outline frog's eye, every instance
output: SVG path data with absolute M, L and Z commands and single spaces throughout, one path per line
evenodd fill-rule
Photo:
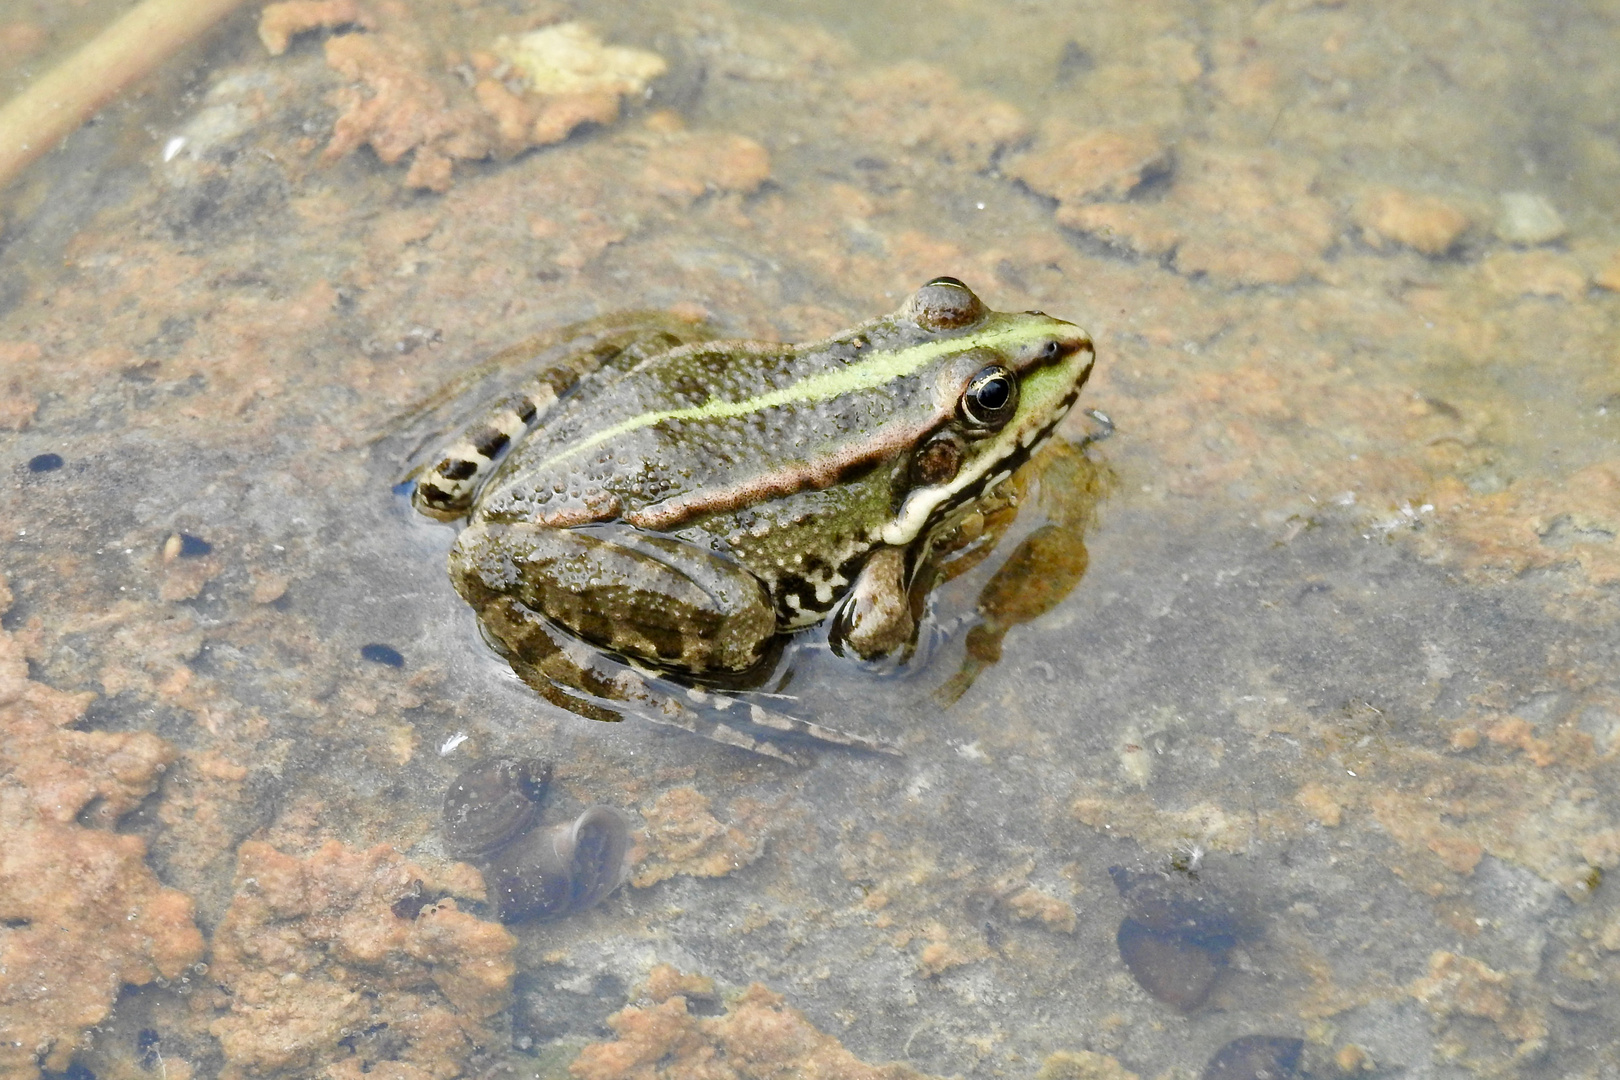
M 985 310 L 981 301 L 964 283 L 952 277 L 940 277 L 929 281 L 910 298 L 904 312 L 923 329 L 935 332 L 962 328 L 980 321 L 984 316 Z
M 1000 365 L 992 365 L 980 370 L 969 382 L 960 400 L 960 410 L 965 420 L 974 427 L 990 431 L 997 430 L 1006 424 L 1014 414 L 1018 403 L 1018 383 L 1012 372 Z

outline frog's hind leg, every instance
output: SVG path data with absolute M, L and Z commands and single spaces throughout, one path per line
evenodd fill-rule
M 517 675 L 546 700 L 559 707 L 596 721 L 617 722 L 627 713 L 656 724 L 678 728 L 714 741 L 802 767 L 809 763 L 803 757 L 762 736 L 763 732 L 784 733 L 828 744 L 899 756 L 898 748 L 793 717 L 717 692 L 675 685 L 654 670 L 609 659 L 551 624 L 545 617 L 507 597 L 487 607 L 483 614 L 484 626 Z
M 413 496 L 413 503 L 418 511 L 429 516 L 449 519 L 465 515 L 480 485 L 494 470 L 508 449 L 532 429 L 556 403 L 557 396 L 547 388 L 545 392 L 537 390 L 520 393 L 503 401 L 459 441 L 446 448 L 441 459 L 420 478 Z
M 623 352 L 623 343 L 610 338 L 544 368 L 524 388 L 497 403 L 474 422 L 459 439 L 444 449 L 438 461 L 419 478 L 412 501 L 418 511 L 444 520 L 466 514 L 483 482 L 491 475 L 510 449 L 547 418 L 557 405 L 583 378 Z M 517 346 L 506 353 L 524 354 L 528 346 Z M 524 356 L 514 355 L 511 362 L 521 362 Z
M 670 693 L 660 692 L 658 675 L 614 662 L 550 624 L 544 617 L 509 598 L 491 605 L 484 613 L 483 623 L 519 678 L 552 704 L 592 720 L 618 722 L 625 712 L 653 723 L 680 728 L 716 741 L 802 767 L 807 762 L 784 749 L 695 710 Z

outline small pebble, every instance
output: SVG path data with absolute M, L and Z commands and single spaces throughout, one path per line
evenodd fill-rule
M 199 558 L 210 554 L 214 548 L 209 542 L 192 534 L 177 532 L 167 537 L 162 547 L 161 552 L 164 562 L 170 562 L 177 558 Z
M 64 459 L 56 453 L 44 453 L 31 458 L 28 463 L 29 472 L 40 473 L 54 471 L 61 468 L 64 464 Z
M 447 790 L 442 807 L 442 829 L 447 851 L 460 859 L 489 855 L 531 829 L 539 817 L 540 805 L 546 795 L 552 773 L 552 764 L 535 759 L 503 757 L 475 764 L 459 774 Z
M 1207 1063 L 1201 1075 L 1201 1080 L 1294 1080 L 1298 1075 L 1298 1065 L 1304 1042 L 1297 1038 L 1251 1035 L 1236 1039 L 1223 1046 Z
M 1178 935 L 1192 942 L 1218 949 L 1230 948 L 1243 935 L 1241 921 L 1232 903 L 1207 882 L 1195 876 L 1178 872 L 1137 871 L 1115 865 L 1108 869 L 1131 919 L 1158 933 Z
M 1368 242 L 1378 248 L 1386 239 L 1412 248 L 1431 257 L 1441 256 L 1452 250 L 1470 225 L 1468 216 L 1437 197 L 1391 188 L 1374 191 L 1355 207 L 1355 218 Z
M 1123 920 L 1117 932 L 1116 943 L 1125 966 L 1141 987 L 1154 997 L 1184 1012 L 1192 1012 L 1205 1002 L 1224 966 L 1226 950 L 1199 944 L 1177 934 L 1155 931 L 1132 919 Z
M 179 554 L 181 558 L 196 558 L 205 556 L 211 553 L 213 549 L 211 544 L 199 537 L 185 533 L 180 534 L 181 544 Z
M 1353 1043 L 1344 1045 L 1335 1055 L 1334 1060 L 1335 1064 L 1341 1072 L 1351 1075 L 1370 1070 L 1373 1066 L 1373 1062 L 1362 1048 Z
M 361 647 L 360 652 L 364 660 L 396 668 L 402 668 L 406 661 L 400 652 L 388 645 L 379 643 L 369 643 Z
M 1558 239 L 1567 233 L 1567 226 L 1558 211 L 1543 195 L 1526 192 L 1508 192 L 1501 196 L 1502 213 L 1496 228 L 1497 236 L 1505 242 L 1526 245 L 1538 245 Z

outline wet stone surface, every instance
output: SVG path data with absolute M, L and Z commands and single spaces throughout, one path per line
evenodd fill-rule
M 112 109 L 0 197 L 0 576 L 0 957 L 27 978 L 0 986 L 0 1026 L 29 1033 L 0 1051 L 7 1075 L 586 1077 L 683 1077 L 754 1038 L 755 1068 L 861 1076 L 1223 1077 L 1607 1077 L 1619 1069 L 1620 873 L 1620 426 L 1620 243 L 1612 184 L 1616 23 L 1596 7 L 1559 16 L 1505 3 L 1378 13 L 1348 5 L 1205 6 L 1156 2 L 960 12 L 882 39 L 886 5 L 822 20 L 704 2 L 586 13 L 521 4 L 380 5 L 304 30 L 271 57 L 245 14 L 148 95 Z M 1100 358 L 1086 397 L 1117 429 L 1081 454 L 1089 512 L 1065 518 L 1034 480 L 997 555 L 935 591 L 923 659 L 896 672 L 870 672 L 803 636 L 774 705 L 900 745 L 902 759 L 817 750 L 798 768 L 642 722 L 594 723 L 544 704 L 487 648 L 444 570 L 453 529 L 417 518 L 399 482 L 421 446 L 503 376 L 457 381 L 495 350 L 546 328 L 621 309 L 676 308 L 734 335 L 803 341 L 885 311 L 940 273 L 964 279 L 997 310 L 1043 309 L 1088 326 Z M 624 810 L 628 881 L 568 918 L 504 924 L 486 843 L 445 834 L 442 797 L 471 764 L 502 759 L 552 763 L 542 807 L 532 775 L 491 835 L 532 838 L 605 805 Z M 638 48 L 668 64 L 645 97 L 560 101 L 505 82 L 496 42 L 585 15 L 601 21 L 578 49 Z M 1118 944 L 1126 921 L 1212 959 L 1192 1008 L 1155 997 Z M 1048 605 L 990 590 L 1003 556 L 1046 552 L 1047 529 L 1085 543 L 1049 576 L 1074 588 Z M 72 43 L 77 14 L 0 16 L 0 63 L 44 64 Z

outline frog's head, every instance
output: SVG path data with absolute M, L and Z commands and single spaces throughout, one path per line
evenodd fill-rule
M 883 528 L 883 542 L 898 546 L 908 544 L 945 513 L 971 499 L 1018 466 L 1068 412 L 1092 370 L 1095 349 L 1089 335 L 1079 327 L 1040 312 L 1006 313 L 990 311 L 966 285 L 951 277 L 934 278 L 911 296 L 894 318 L 910 322 L 932 339 L 927 347 L 939 352 L 933 364 L 935 424 L 913 449 L 905 495 L 894 518 Z

